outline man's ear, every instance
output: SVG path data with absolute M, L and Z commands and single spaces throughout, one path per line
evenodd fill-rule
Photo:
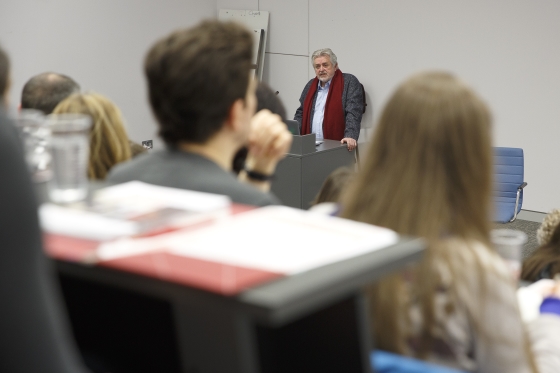
M 225 125 L 233 131 L 236 131 L 245 124 L 243 123 L 244 117 L 244 112 L 245 104 L 244 100 L 240 98 L 234 101 L 234 102 L 230 107 Z
M 336 63 L 334 67 L 335 71 L 338 69 L 338 63 Z

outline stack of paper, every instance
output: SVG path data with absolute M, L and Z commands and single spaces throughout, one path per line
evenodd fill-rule
M 291 275 L 370 252 L 396 243 L 399 237 L 394 231 L 366 224 L 286 207 L 273 206 L 258 209 L 229 217 L 202 228 L 189 231 L 179 231 L 148 238 L 135 238 L 106 243 L 98 248 L 97 255 L 100 260 L 112 260 L 147 253 L 151 251 L 164 251 L 175 256 L 194 258 L 216 264 L 254 269 L 287 275 Z
M 39 212 L 41 224 L 44 231 L 51 233 L 74 237 L 103 241 L 143 234 L 169 228 L 178 228 L 213 218 L 228 215 L 232 203 L 228 197 L 206 193 L 157 186 L 135 181 L 98 190 L 90 204 L 85 203 L 71 206 L 62 206 L 51 204 L 42 205 Z

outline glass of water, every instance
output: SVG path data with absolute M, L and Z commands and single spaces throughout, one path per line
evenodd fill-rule
M 88 178 L 87 174 L 89 157 L 89 133 L 91 125 L 91 118 L 85 114 L 52 114 L 46 117 L 46 122 L 51 131 L 50 149 L 52 156 L 53 172 L 53 176 L 49 184 L 49 196 L 53 202 L 60 203 L 69 203 L 79 201 L 86 198 L 88 191 Z
M 52 175 L 51 164 L 51 155 L 48 147 L 51 132 L 49 127 L 45 123 L 45 117 L 42 111 L 30 109 L 22 109 L 16 119 L 17 126 L 22 140 L 25 153 L 26 162 L 30 171 L 33 181 L 38 182 L 45 182 L 51 179 Z
M 491 241 L 495 247 L 498 253 L 506 262 L 511 272 L 514 279 L 518 280 L 521 272 L 522 258 L 522 252 L 523 246 L 527 241 L 527 235 L 523 232 L 518 230 L 504 229 L 495 229 L 491 231 Z

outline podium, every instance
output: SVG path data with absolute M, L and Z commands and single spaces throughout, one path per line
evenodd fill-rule
M 308 209 L 312 201 L 320 190 L 325 179 L 337 168 L 347 166 L 353 166 L 355 162 L 355 150 L 348 151 L 347 146 L 335 140 L 323 140 L 323 144 L 315 146 L 315 134 L 299 136 L 294 134 L 291 149 L 287 155 L 277 166 L 275 179 L 272 184 L 271 190 L 280 200 L 284 205 L 302 209 Z

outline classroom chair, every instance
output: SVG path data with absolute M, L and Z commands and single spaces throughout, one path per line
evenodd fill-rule
M 519 148 L 499 147 L 494 147 L 494 175 L 495 175 L 493 192 L 495 209 L 494 214 L 494 221 L 501 223 L 513 222 L 521 209 L 523 201 L 523 188 L 528 185 L 524 180 L 524 156 L 523 149 Z
M 465 372 L 444 367 L 408 357 L 379 350 L 371 352 L 370 357 L 372 367 L 375 372 L 380 373 L 467 373 Z

